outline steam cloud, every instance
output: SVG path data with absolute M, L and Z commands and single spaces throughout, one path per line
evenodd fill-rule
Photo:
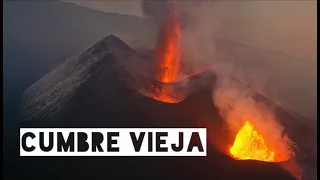
M 284 156 L 290 156 L 294 144 L 285 134 L 284 129 L 275 115 L 273 107 L 258 101 L 253 92 L 259 92 L 273 101 L 306 117 L 316 123 L 317 114 L 316 67 L 316 2 L 282 2 L 232 1 L 194 1 L 176 0 L 177 9 L 182 15 L 182 63 L 194 72 L 211 66 L 218 78 L 212 93 L 212 101 L 218 108 L 221 116 L 227 124 L 233 137 L 248 119 L 264 138 L 265 142 Z M 142 9 L 145 15 L 160 26 L 167 14 L 166 0 L 142 0 Z M 236 42 L 232 45 L 225 45 L 225 42 Z M 299 169 L 296 176 L 300 176 Z
M 316 29 L 312 23 L 316 16 L 312 16 L 314 11 L 312 2 L 307 3 L 281 2 L 270 3 L 222 1 L 192 1 L 176 0 L 178 10 L 182 15 L 182 29 L 183 33 L 182 44 L 183 56 L 182 61 L 195 71 L 203 67 L 212 66 L 215 70 L 221 72 L 221 81 L 225 78 L 226 74 L 231 74 L 237 78 L 249 84 L 252 88 L 261 93 L 299 113 L 315 121 L 317 115 L 316 110 L 316 60 L 313 58 L 317 56 L 315 50 Z M 160 25 L 165 17 L 168 10 L 166 0 L 143 0 L 141 5 L 144 15 Z M 255 56 L 255 52 L 261 51 L 258 48 L 250 52 L 245 48 L 232 49 L 228 52 L 222 52 L 217 42 L 221 39 L 225 39 L 254 47 L 261 47 L 265 49 L 273 49 L 279 51 L 265 51 L 270 54 L 265 57 Z M 230 55 L 231 51 L 237 51 L 237 55 L 249 57 L 234 57 Z M 280 51 L 294 55 L 292 56 L 284 56 Z M 293 43 L 298 46 L 299 52 L 292 47 Z M 296 56 L 305 58 L 293 58 Z M 255 10 L 259 8 L 259 12 Z M 282 23 L 279 24 L 280 19 Z
M 257 62 L 238 62 L 236 58 L 228 56 L 228 52 L 221 52 L 217 43 L 221 38 L 228 39 L 228 35 L 235 37 L 233 28 L 240 27 L 239 24 L 245 26 L 248 21 L 248 17 L 254 16 L 253 12 L 234 2 L 224 1 L 177 1 L 178 7 L 178 11 L 182 13 L 183 20 L 182 29 L 182 47 L 183 57 L 181 61 L 192 69 L 201 69 L 202 67 L 211 66 L 214 70 L 217 76 L 217 82 L 216 87 L 212 94 L 213 103 L 219 108 L 221 115 L 229 125 L 231 132 L 235 133 L 239 130 L 246 120 L 250 120 L 261 134 L 266 137 L 265 141 L 275 146 L 280 151 L 289 152 L 291 142 L 283 133 L 284 129 L 277 121 L 272 108 L 256 101 L 253 96 L 252 89 L 266 95 L 270 95 L 270 84 L 273 84 L 268 76 L 271 72 L 260 70 L 265 68 L 258 65 L 251 65 Z M 153 20 L 160 25 L 165 17 L 168 9 L 166 5 L 166 1 L 158 1 L 142 0 L 142 9 L 145 15 Z M 236 20 L 235 15 L 244 17 L 242 21 Z M 239 31 L 249 31 L 251 29 L 239 28 Z M 244 84 L 238 83 L 233 77 L 244 82 Z M 243 85 L 250 84 L 250 88 Z M 272 91 L 276 87 L 271 86 Z M 241 53 L 246 54 L 245 50 Z M 272 64 L 274 62 L 267 62 Z

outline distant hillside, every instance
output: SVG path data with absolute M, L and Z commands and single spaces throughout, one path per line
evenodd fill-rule
M 4 115 L 4 135 L 3 139 L 5 143 L 4 153 L 6 158 L 4 160 L 6 165 L 15 163 L 13 159 L 17 157 L 13 152 L 19 149 L 13 147 L 17 144 L 19 130 L 19 122 L 15 119 L 17 114 L 16 108 L 23 92 L 28 86 L 35 82 L 55 67 L 69 58 L 82 52 L 92 45 L 110 34 L 115 34 L 131 46 L 137 48 L 152 44 L 155 31 L 154 24 L 144 19 L 138 17 L 113 13 L 109 13 L 93 10 L 70 3 L 55 1 L 5 1 L 3 9 L 4 30 L 3 34 L 4 68 L 3 66 L 4 81 L 3 85 L 4 97 L 3 105 Z M 9 174 L 13 174 L 9 166 L 7 167 Z
M 11 109 L 12 103 L 16 102 L 25 88 L 30 85 L 59 64 L 74 55 L 84 50 L 91 45 L 105 37 L 109 34 L 114 34 L 121 38 L 132 47 L 148 46 L 152 43 L 154 35 L 154 24 L 136 16 L 122 15 L 114 13 L 109 13 L 93 10 L 70 3 L 55 1 L 44 1 L 14 2 L 6 1 L 4 4 L 4 69 L 4 77 L 5 107 Z

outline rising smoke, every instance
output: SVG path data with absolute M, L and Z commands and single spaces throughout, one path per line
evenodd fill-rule
M 213 102 L 218 108 L 222 117 L 229 125 L 231 132 L 236 133 L 246 120 L 250 120 L 262 135 L 280 151 L 288 149 L 291 143 L 283 134 L 283 127 L 278 123 L 272 108 L 256 101 L 252 92 L 257 91 L 274 100 L 283 104 L 291 105 L 291 108 L 305 116 L 312 118 L 316 117 L 316 112 L 309 109 L 315 109 L 316 103 L 311 99 L 316 99 L 315 76 L 316 71 L 311 64 L 289 55 L 285 56 L 283 52 L 295 55 L 289 45 L 301 31 L 292 29 L 296 32 L 288 32 L 285 26 L 293 27 L 299 22 L 290 20 L 290 24 L 285 24 L 275 23 L 277 18 L 281 20 L 283 16 L 276 17 L 273 13 L 280 14 L 267 4 L 268 10 L 263 11 L 274 15 L 269 19 L 264 17 L 269 14 L 263 14 L 263 19 L 258 17 L 259 13 L 255 11 L 255 2 L 211 1 L 190 1 L 176 0 L 177 7 L 182 16 L 182 57 L 181 61 L 191 69 L 200 69 L 208 65 L 213 68 L 218 79 L 212 95 Z M 145 15 L 155 21 L 160 27 L 168 9 L 165 1 L 142 0 L 142 9 Z M 278 51 L 263 50 L 256 49 L 243 45 L 235 45 L 226 52 L 220 46 L 225 40 L 267 49 L 273 49 Z M 297 91 L 297 81 L 304 81 L 305 91 Z M 290 8 L 290 4 L 281 4 L 285 13 Z M 305 42 L 305 47 L 312 47 L 313 41 Z M 234 78 L 244 82 L 239 84 Z M 286 13 L 286 17 L 290 17 L 291 13 Z M 257 3 L 260 8 L 265 6 Z M 311 52 L 310 48 L 304 52 Z M 308 64 L 307 67 L 301 64 Z M 300 33 L 305 37 L 305 33 Z M 236 57 L 231 55 L 235 53 Z M 281 57 L 276 59 L 273 57 Z
M 214 71 L 217 77 L 215 88 L 212 93 L 212 101 L 219 110 L 221 116 L 228 125 L 233 138 L 246 121 L 250 121 L 258 132 L 264 137 L 265 142 L 279 153 L 285 156 L 291 156 L 293 143 L 285 134 L 284 128 L 276 117 L 274 107 L 265 104 L 256 100 L 254 91 L 262 94 L 283 107 L 290 109 L 316 122 L 316 98 L 316 10 L 315 2 L 298 2 L 242 1 L 196 1 L 176 0 L 178 10 L 182 15 L 182 55 L 181 62 L 194 71 L 210 66 Z M 150 0 L 142 0 L 142 9 L 145 15 L 153 20 L 160 26 L 166 16 L 167 9 L 166 2 L 157 0 L 155 4 Z
M 250 84 L 251 88 L 263 94 L 305 116 L 315 120 L 316 116 L 316 60 L 313 60 L 316 55 L 315 47 L 316 31 L 315 33 L 316 17 L 311 13 L 315 12 L 312 3 L 276 2 L 272 3 L 264 2 L 206 1 L 192 1 L 176 0 L 178 10 L 182 15 L 182 42 L 183 56 L 182 61 L 193 69 L 197 69 L 198 66 L 213 66 L 223 77 L 219 79 L 226 79 L 230 73 L 244 82 Z M 145 15 L 161 25 L 163 19 L 166 15 L 168 8 L 165 1 L 142 0 L 142 9 Z M 240 43 L 250 46 L 240 46 L 225 52 L 220 48 L 219 40 L 221 39 Z M 267 49 L 262 52 L 261 49 L 255 49 L 250 47 L 257 47 Z M 231 56 L 234 52 L 237 57 Z M 297 56 L 305 58 L 296 58 L 293 56 Z M 296 45 L 295 50 L 292 45 Z

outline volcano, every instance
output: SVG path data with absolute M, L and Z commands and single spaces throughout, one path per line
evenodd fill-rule
M 212 70 L 188 77 L 188 90 L 185 99 L 176 103 L 165 103 L 144 95 L 140 90 L 147 90 L 149 82 L 157 82 L 148 76 L 147 68 L 153 61 L 135 51 L 114 35 L 110 35 L 82 53 L 60 65 L 28 88 L 24 93 L 21 103 L 20 113 L 21 127 L 106 127 L 110 128 L 137 127 L 141 128 L 182 127 L 206 127 L 209 140 L 223 144 L 231 140 L 217 109 L 211 99 L 212 91 L 216 77 Z M 208 146 L 206 157 L 103 157 L 96 158 L 92 157 L 39 158 L 27 157 L 20 158 L 22 170 L 21 177 L 32 177 L 32 179 L 145 179 L 217 179 L 223 180 L 236 179 L 267 179 L 296 179 L 291 171 L 285 170 L 278 163 L 263 162 L 251 160 L 243 161 L 236 160 L 214 146 Z M 307 174 L 315 168 L 314 162 L 316 154 L 313 149 L 315 134 L 311 128 L 287 111 L 279 107 L 277 113 L 290 137 L 296 142 L 299 149 L 296 158 L 302 166 L 303 170 Z M 269 103 L 273 103 L 258 93 L 255 99 Z M 185 88 L 184 84 L 179 82 L 173 88 Z M 284 167 L 291 167 L 288 161 L 282 163 Z

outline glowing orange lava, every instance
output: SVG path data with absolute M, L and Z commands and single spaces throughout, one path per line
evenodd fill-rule
M 162 30 L 161 36 L 157 44 L 156 51 L 156 76 L 157 80 L 166 83 L 174 82 L 179 74 L 180 68 L 180 63 L 181 51 L 180 47 L 181 31 L 180 27 L 179 16 L 174 6 L 174 2 L 170 0 L 171 10 L 165 23 Z
M 176 90 L 176 86 L 174 82 L 180 81 L 182 82 L 183 80 L 177 78 L 180 73 L 180 61 L 181 53 L 180 42 L 181 36 L 180 21 L 178 13 L 175 7 L 175 1 L 173 0 L 171 1 L 167 1 L 169 9 L 168 15 L 164 21 L 158 35 L 159 37 L 157 44 L 155 48 L 155 76 L 156 82 L 150 81 L 146 87 L 141 92 L 145 95 L 151 98 L 162 102 L 171 103 L 177 103 L 181 101 L 185 98 L 185 92 L 181 92 L 178 90 Z
M 156 81 L 146 81 L 145 85 L 140 88 L 139 92 L 144 95 L 155 100 L 163 102 L 172 104 L 177 103 L 185 99 L 186 95 L 187 94 L 185 90 L 178 85 L 180 84 L 172 83 L 163 83 Z
M 244 160 L 256 160 L 270 162 L 279 162 L 284 161 L 288 159 L 288 157 L 284 157 L 278 154 L 276 150 L 269 148 L 265 142 L 264 138 L 255 130 L 253 125 L 248 121 L 246 121 L 244 125 L 242 127 L 238 132 L 232 147 L 229 150 L 231 154 L 235 159 Z
M 177 103 L 181 101 L 181 99 L 175 98 L 169 95 L 168 92 L 163 89 L 159 88 L 154 88 L 154 92 L 152 96 L 153 99 L 163 102 L 170 103 Z

